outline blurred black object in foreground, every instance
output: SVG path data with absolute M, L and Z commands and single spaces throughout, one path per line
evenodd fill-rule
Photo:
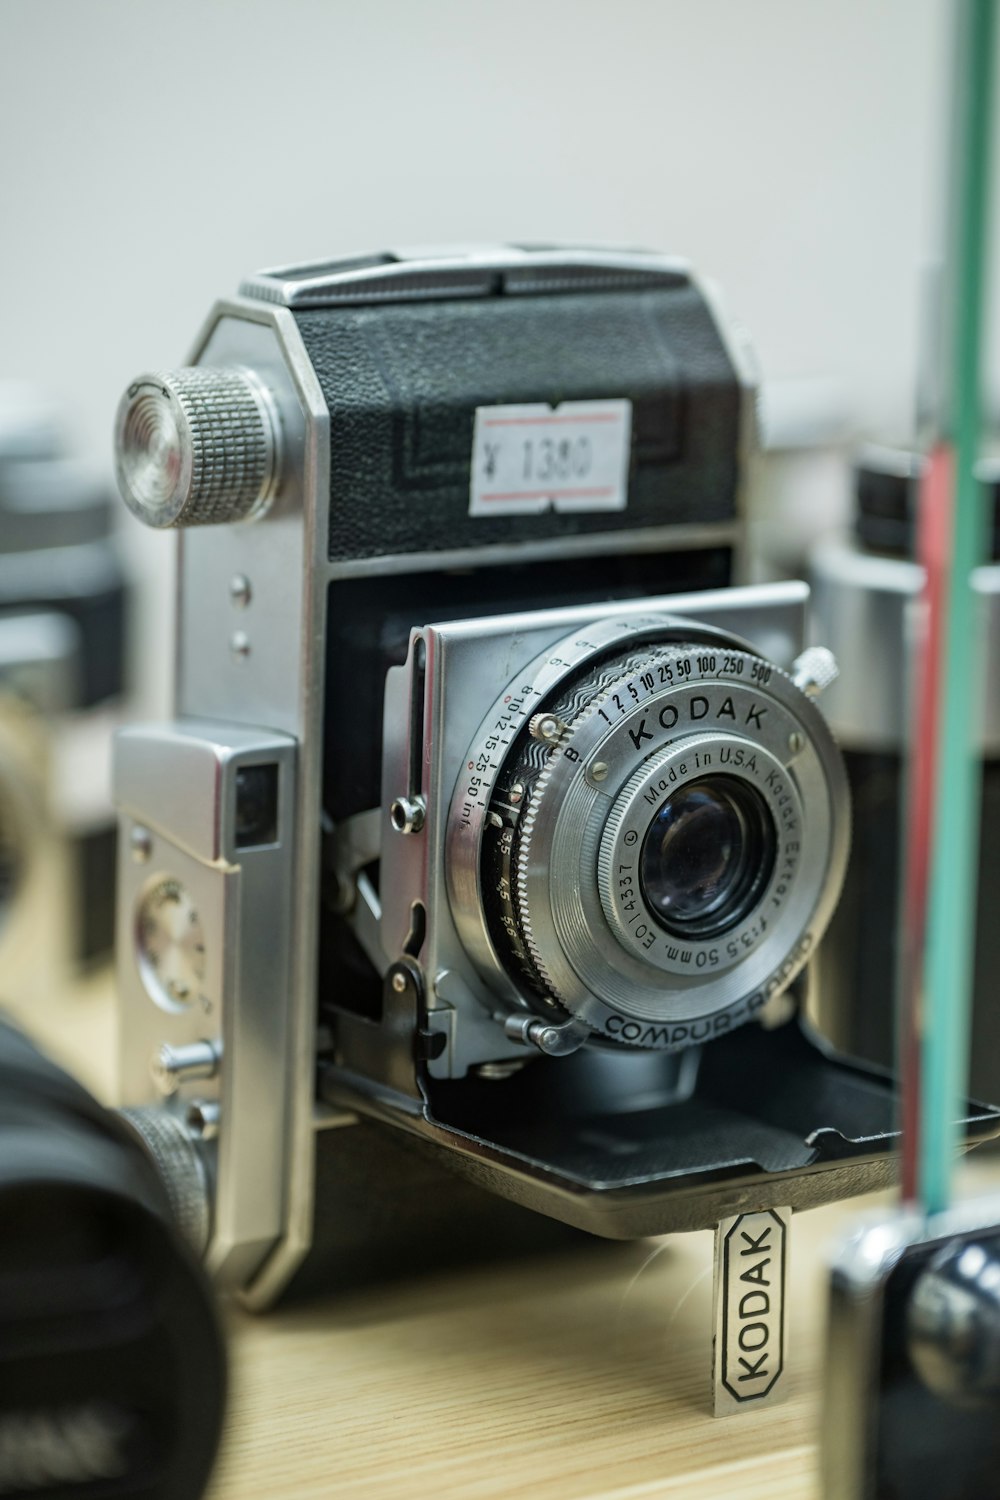
M 1000 1486 L 1000 1199 L 966 1200 L 934 1216 L 910 1209 L 870 1217 L 838 1248 L 832 1265 L 823 1411 L 823 1500 L 993 1500 Z
M 170 1222 L 168 1205 L 152 1166 L 125 1124 L 34 1048 L 20 1032 L 0 1022 L 0 1495 L 66 1500 L 78 1494 L 88 1500 L 197 1500 L 206 1486 L 217 1448 L 225 1400 L 226 1372 L 224 1349 L 210 1291 L 198 1266 Z

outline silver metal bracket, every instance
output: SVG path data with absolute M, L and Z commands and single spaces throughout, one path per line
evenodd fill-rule
M 324 836 L 325 898 L 331 909 L 349 918 L 356 937 L 377 972 L 384 973 L 389 961 L 381 942 L 382 907 L 378 894 L 365 868 L 379 859 L 382 808 L 373 808 L 357 814 L 336 825 L 324 816 L 323 825 Z
M 786 1294 L 791 1208 L 782 1208 L 742 1214 L 721 1220 L 715 1232 L 713 1375 L 714 1415 L 723 1417 L 782 1400 L 787 1353 Z
M 381 808 L 376 807 L 355 815 L 336 825 L 324 818 L 324 864 L 335 876 L 335 888 L 329 899 L 337 911 L 345 915 L 353 909 L 357 896 L 357 876 L 367 865 L 378 860 L 381 852 Z

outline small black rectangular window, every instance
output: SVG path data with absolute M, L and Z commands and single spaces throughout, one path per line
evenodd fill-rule
M 237 848 L 249 848 L 277 843 L 278 803 L 278 766 L 274 763 L 239 767 L 236 774 L 236 815 L 235 824 Z

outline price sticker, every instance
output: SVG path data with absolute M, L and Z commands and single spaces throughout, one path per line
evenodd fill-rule
M 480 407 L 475 412 L 469 515 L 539 514 L 551 510 L 562 512 L 620 511 L 626 508 L 631 429 L 631 401 L 621 400 L 566 402 L 554 408 L 542 403 Z

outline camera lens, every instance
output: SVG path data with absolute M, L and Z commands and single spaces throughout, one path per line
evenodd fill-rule
M 675 618 L 651 616 L 595 620 L 558 641 L 506 684 L 469 747 L 453 796 L 445 854 L 449 889 L 459 934 L 484 977 L 547 1019 L 567 1014 L 577 1031 L 620 1045 L 675 1049 L 699 1043 L 748 1020 L 795 979 L 825 930 L 842 883 L 849 842 L 848 797 L 843 763 L 824 721 L 796 680 L 737 640 Z M 551 736 L 535 732 L 544 718 L 557 729 Z
M 668 798 L 653 818 L 643 842 L 639 872 L 640 886 L 650 911 L 666 930 L 680 937 L 712 937 L 732 928 L 746 916 L 769 880 L 774 867 L 776 844 L 773 821 L 757 789 L 733 777 L 711 776 L 688 783 Z

